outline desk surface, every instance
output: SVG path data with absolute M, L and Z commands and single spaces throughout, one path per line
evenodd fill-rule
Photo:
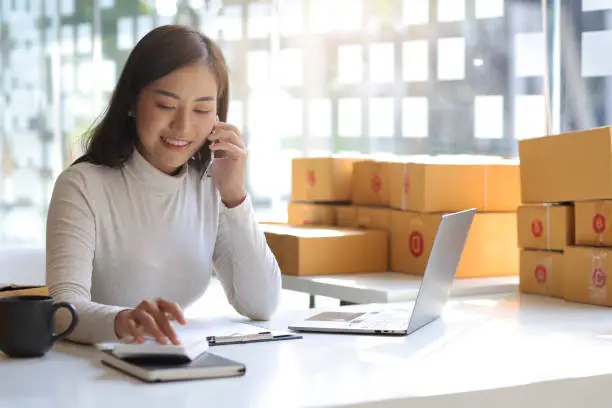
M 422 277 L 394 272 L 379 272 L 377 273 L 309 276 L 297 276 L 283 275 L 282 280 L 284 289 L 292 290 L 320 296 L 325 296 L 355 303 L 379 303 L 412 301 L 416 298 Z M 518 288 L 519 276 L 510 276 L 508 277 L 474 278 L 467 278 L 455 279 L 451 292 L 451 296 L 466 296 L 498 294 L 515 292 Z
M 216 347 L 211 349 L 215 353 L 244 362 L 247 366 L 247 375 L 239 378 L 160 384 L 145 384 L 101 365 L 93 348 L 61 342 L 44 358 L 29 360 L 0 358 L 0 406 L 81 408 L 104 407 L 145 406 L 149 408 L 222 406 L 233 407 L 345 406 L 422 407 L 480 406 L 484 396 L 488 406 L 502 407 L 529 406 L 547 406 L 553 400 L 556 408 L 564 408 L 588 402 L 588 406 L 609 406 L 608 392 L 612 370 L 612 315 L 610 309 L 569 303 L 558 300 L 515 294 L 504 298 L 500 296 L 455 300 L 446 308 L 442 319 L 407 337 L 386 337 L 324 334 L 306 334 L 302 340 Z M 273 321 L 261 325 L 284 330 L 289 322 L 311 314 L 313 310 L 279 314 Z M 197 324 L 212 324 L 219 321 L 202 319 Z M 361 305 L 350 309 L 369 309 L 376 305 Z M 384 304 L 376 307 L 398 307 L 400 304 Z M 603 376 L 580 379 L 576 377 Z

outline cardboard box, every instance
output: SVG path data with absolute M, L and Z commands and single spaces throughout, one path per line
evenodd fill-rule
M 320 157 L 316 158 L 295 158 L 292 162 L 292 180 L 291 201 L 297 201 L 326 202 L 347 202 L 351 200 L 353 163 L 364 159 L 340 157 Z
M 576 245 L 583 246 L 612 246 L 612 226 L 609 224 L 612 223 L 612 200 L 599 200 L 595 201 L 575 202 L 575 237 Z
M 264 225 L 263 228 L 267 241 L 279 264 L 283 274 L 292 275 L 312 275 L 381 272 L 388 271 L 388 234 L 383 231 L 324 227 L 277 225 Z
M 563 298 L 564 266 L 563 257 L 563 252 L 559 251 L 533 250 L 527 250 L 523 249 L 520 253 L 520 267 L 519 290 L 524 293 L 538 294 L 561 298 Z
M 290 202 L 288 206 L 288 224 L 295 225 L 323 225 L 332 226 L 336 225 L 336 207 L 332 205 L 295 202 Z
M 567 247 L 564 253 L 564 297 L 566 300 L 597 305 L 612 306 L 612 286 L 610 280 L 612 277 L 612 248 L 606 248 L 582 247 L 574 246 L 572 247 Z
M 48 287 L 44 285 L 40 286 L 28 286 L 12 284 L 0 284 L 0 297 L 15 296 L 49 296 L 49 292 Z
M 474 208 L 482 212 L 515 212 L 520 203 L 520 186 L 519 167 L 516 161 L 476 158 L 472 159 L 460 158 L 436 158 L 424 159 L 420 162 L 390 163 L 391 183 L 390 206 L 395 209 L 425 212 L 451 212 Z
M 356 205 L 367 206 L 381 206 L 388 207 L 390 202 L 390 182 L 389 163 L 382 161 L 363 161 L 355 163 L 353 167 L 352 190 L 352 203 Z
M 391 214 L 392 210 L 385 208 L 361 207 L 357 207 L 357 227 L 369 229 L 377 229 L 390 232 L 391 228 Z
M 517 240 L 516 213 L 476 213 L 474 218 L 456 275 L 461 278 L 466 277 L 514 276 L 519 275 L 519 250 L 516 244 Z M 438 227 L 441 221 L 441 214 L 392 211 L 391 218 L 391 271 L 423 275 L 429 258 Z
M 612 199 L 612 127 L 603 127 L 593 129 L 518 141 L 519 152 L 522 202 L 527 203 L 561 202 L 584 201 L 602 199 Z
M 340 205 L 336 207 L 336 222 L 337 226 L 342 227 L 356 228 L 358 226 L 357 215 L 357 207 L 348 205 L 346 206 L 340 206 Z
M 390 232 L 391 226 L 391 212 L 393 211 L 388 208 L 367 207 L 355 206 L 351 206 L 343 210 L 339 210 L 338 215 L 338 221 L 341 217 L 340 215 L 343 211 L 345 213 L 342 218 L 342 226 L 352 228 L 376 229 Z M 338 224 L 340 227 L 340 220 Z
M 391 214 L 392 210 L 385 208 L 361 207 L 357 207 L 357 227 L 369 229 L 377 229 L 390 232 L 391 228 Z
M 562 250 L 567 246 L 574 244 L 574 207 L 571 205 L 550 205 L 522 205 L 517 209 L 518 247 L 522 248 L 529 249 Z

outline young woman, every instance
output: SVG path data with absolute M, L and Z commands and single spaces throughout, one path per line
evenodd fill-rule
M 161 343 L 179 342 L 170 320 L 185 324 L 182 310 L 205 294 L 214 268 L 230 303 L 242 315 L 259 320 L 268 319 L 276 308 L 280 291 L 280 269 L 259 228 L 245 187 L 246 149 L 239 130 L 226 122 L 228 107 L 228 72 L 221 50 L 212 40 L 194 30 L 184 26 L 164 26 L 152 30 L 132 50 L 114 91 L 107 110 L 92 131 L 85 154 L 59 176 L 55 184 L 48 213 L 47 230 L 47 284 L 54 299 L 73 303 L 79 314 L 79 323 L 68 339 L 84 343 L 92 343 L 130 336 L 141 342 L 145 336 L 151 336 Z M 71 318 L 60 311 L 57 317 L 58 331 L 66 328 Z

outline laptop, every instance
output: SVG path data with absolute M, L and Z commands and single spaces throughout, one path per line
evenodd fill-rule
M 322 312 L 308 318 L 296 324 L 289 325 L 290 330 L 310 332 L 353 333 L 389 335 L 407 335 L 438 319 L 448 299 L 449 294 L 461 257 L 476 210 L 467 210 L 443 215 L 439 225 L 427 265 L 413 307 L 407 310 L 394 309 L 362 312 L 356 311 L 332 311 Z

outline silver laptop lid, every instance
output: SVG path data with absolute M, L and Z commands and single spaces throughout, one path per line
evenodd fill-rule
M 411 316 L 407 330 L 408 334 L 426 325 L 439 317 L 447 301 L 449 294 L 461 257 L 476 210 L 471 209 L 443 215 L 434 242 Z

